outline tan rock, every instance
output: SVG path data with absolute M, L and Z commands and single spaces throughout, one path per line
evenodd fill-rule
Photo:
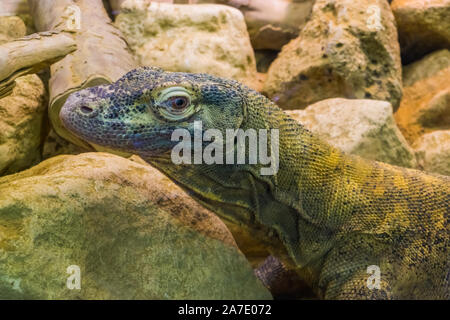
M 400 129 L 408 141 L 412 143 L 418 139 L 422 134 L 431 132 L 435 130 L 450 129 L 450 50 L 441 50 L 428 55 L 421 60 L 404 67 L 403 76 L 404 83 L 403 96 L 400 107 L 395 114 L 395 119 Z
M 0 11 L 0 16 L 13 16 L 21 14 L 25 14 L 29 13 L 29 9 L 28 5 L 27 0 L 1 0 Z
M 121 30 L 130 46 L 137 56 L 141 65 L 157 66 L 166 70 L 199 73 L 208 73 L 241 81 L 250 86 L 255 88 L 256 66 L 253 52 L 242 14 L 239 10 L 228 6 L 210 4 L 198 5 L 177 5 L 134 0 L 128 0 L 122 6 L 123 11 L 116 19 L 115 25 Z
M 25 24 L 21 18 L 16 16 L 0 16 L 0 44 L 8 42 L 18 38 L 20 38 L 26 35 L 26 28 Z
M 310 14 L 314 0 L 213 0 L 153 0 L 153 2 L 180 4 L 222 4 L 237 8 L 243 13 L 252 44 L 253 48 L 258 49 L 265 49 L 280 50 L 282 46 L 286 44 L 291 40 L 297 37 L 301 28 L 306 22 Z M 126 0 L 110 0 L 112 10 L 114 14 L 118 14 L 121 10 L 121 6 Z
M 392 114 L 392 107 L 388 102 L 372 100 L 353 100 L 337 98 L 321 101 L 309 106 L 304 110 L 285 111 L 311 131 L 317 133 L 332 145 L 348 153 L 358 155 L 362 157 L 404 167 L 415 168 L 417 164 L 414 152 L 408 144 L 397 127 Z
M 297 37 L 300 30 L 305 24 L 310 15 L 314 0 L 308 0 L 247 0 L 191 0 L 190 3 L 217 3 L 224 4 L 238 8 L 244 15 L 250 37 L 252 44 L 255 49 L 266 49 L 279 50 L 291 40 Z
M 271 299 L 270 294 L 255 277 L 249 264 L 237 247 L 230 233 L 216 216 L 196 203 L 167 178 L 152 167 L 109 154 L 101 153 L 86 153 L 76 156 L 59 156 L 49 159 L 30 169 L 17 174 L 0 178 L 0 298 L 51 299 Z M 68 272 L 68 266 L 79 266 L 81 281 L 81 290 L 69 290 L 66 284 L 77 284 Z
M 426 171 L 450 176 L 450 130 L 438 130 L 425 134 L 418 139 L 413 146 L 414 146 L 420 166 Z
M 450 49 L 450 0 L 394 0 L 391 5 L 398 27 L 399 39 L 402 51 L 402 59 L 404 63 L 408 63 L 418 59 L 424 55 L 437 49 L 445 48 Z
M 389 101 L 396 110 L 401 99 L 401 71 L 400 54 L 394 18 L 387 1 L 369 0 L 356 1 L 348 0 L 337 1 L 329 0 L 316 0 L 311 17 L 300 33 L 299 37 L 287 44 L 270 67 L 264 88 L 264 92 L 284 109 L 301 109 L 317 101 L 329 98 L 340 97 Z
M 25 169 L 39 162 L 41 158 L 40 153 L 40 149 L 45 132 L 44 119 L 46 112 L 46 104 L 47 100 L 44 85 L 38 76 L 34 75 L 27 75 L 16 79 L 16 85 L 13 90 L 12 94 L 4 98 L 0 99 L 0 175 L 12 173 Z
M 30 10 L 28 0 L 1 0 L 0 11 L 0 17 L 13 17 L 17 16 L 25 23 L 26 29 L 26 34 L 31 34 L 37 32 L 34 26 L 34 22 L 33 22 L 30 14 Z M 20 31 L 22 30 L 22 26 L 17 26 Z M 0 34 L 3 28 L 0 26 Z
M 111 9 L 112 13 L 113 16 L 117 16 L 121 11 L 121 8 L 122 4 L 127 0 L 109 0 L 109 5 Z M 170 3 L 172 3 L 172 0 L 169 0 Z
M 255 49 L 268 49 L 279 50 L 291 40 L 297 37 L 301 29 L 306 23 L 311 13 L 314 1 L 310 0 L 299 1 L 285 0 L 268 1 L 262 0 L 253 0 L 240 2 L 249 2 L 249 5 L 243 10 L 252 43 Z

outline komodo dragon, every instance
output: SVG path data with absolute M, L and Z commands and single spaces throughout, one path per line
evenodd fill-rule
M 291 118 L 267 98 L 237 82 L 205 74 L 166 72 L 158 68 L 144 67 L 130 72 L 113 84 L 94 87 L 75 92 L 67 100 L 60 113 L 60 118 L 68 130 L 94 145 L 129 154 L 137 154 L 171 178 L 199 202 L 219 215 L 225 222 L 234 224 L 248 232 L 288 267 L 295 270 L 319 297 L 327 299 L 450 299 L 449 219 L 450 197 L 450 178 L 367 160 L 346 154 L 324 142 Z M 180 142 L 171 140 L 174 129 L 185 129 L 194 137 L 194 121 L 201 121 L 203 130 L 218 129 L 225 136 L 226 129 L 279 129 L 279 169 L 274 175 L 261 175 L 262 164 L 175 164 L 171 159 L 172 148 Z

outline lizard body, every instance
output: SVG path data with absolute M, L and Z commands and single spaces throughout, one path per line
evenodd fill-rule
M 426 174 L 420 171 L 402 168 L 345 154 L 324 142 L 287 115 L 267 98 L 235 81 L 218 78 L 210 75 L 166 72 L 158 68 L 144 67 L 132 71 L 113 84 L 85 89 L 72 94 L 59 114 L 65 126 L 76 135 L 94 145 L 125 153 L 138 154 L 181 186 L 195 199 L 216 213 L 227 223 L 252 236 L 311 286 L 319 297 L 330 299 L 450 299 L 449 219 L 450 203 L 450 177 Z M 203 129 L 218 129 L 225 135 L 226 129 L 279 129 L 279 168 L 275 175 L 260 175 L 261 164 L 174 164 L 171 160 L 171 151 L 177 142 L 170 140 L 174 129 L 186 129 L 194 136 L 194 121 L 202 121 Z M 372 279 L 376 285 L 370 286 Z

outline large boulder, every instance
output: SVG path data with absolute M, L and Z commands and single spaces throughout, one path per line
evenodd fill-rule
M 0 176 L 16 172 L 27 168 L 35 164 L 41 160 L 41 146 L 46 133 L 45 120 L 47 101 L 46 91 L 43 83 L 37 75 L 26 75 L 16 79 L 16 84 L 11 95 L 5 97 L 0 100 Z
M 128 0 L 122 6 L 122 12 L 116 19 L 115 24 L 122 32 L 141 65 L 157 66 L 170 71 L 177 71 L 197 73 L 208 73 L 227 78 L 238 80 L 254 88 L 258 87 L 259 83 L 256 79 L 256 66 L 255 59 L 242 13 L 237 9 L 227 6 L 211 4 L 195 5 L 178 5 L 135 0 Z
M 408 144 L 397 127 L 394 120 L 391 106 L 388 102 L 371 100 L 353 100 L 337 98 L 317 102 L 304 110 L 285 111 L 311 131 L 318 134 L 332 145 L 348 153 L 358 155 L 362 157 L 404 167 L 415 168 L 417 164 L 414 152 Z
M 417 154 L 419 164 L 423 170 L 433 173 L 436 173 L 450 176 L 450 130 L 437 130 L 423 135 L 413 145 Z
M 299 37 L 287 44 L 270 67 L 263 91 L 284 109 L 300 109 L 320 100 L 336 97 L 382 100 L 390 102 L 395 109 L 399 106 L 402 92 L 400 52 L 394 18 L 387 1 L 369 0 L 356 1 L 352 0 L 317 0 L 314 5 L 311 17 L 300 33 Z
M 402 59 L 405 63 L 409 63 L 434 50 L 445 48 L 450 49 L 450 0 L 394 0 L 391 5 L 398 27 L 399 39 L 402 51 Z
M 400 129 L 403 133 L 406 139 L 411 143 L 417 140 L 422 134 L 429 133 L 435 130 L 442 130 L 450 127 L 450 51 L 444 49 L 428 55 L 421 60 L 404 67 L 403 74 L 404 89 L 403 90 L 403 97 L 399 108 L 395 115 L 396 120 Z
M 35 299 L 270 299 L 271 295 L 256 278 L 250 265 L 236 245 L 229 231 L 216 216 L 199 205 L 168 179 L 151 166 L 106 153 L 86 153 L 75 156 L 59 156 L 49 159 L 30 169 L 17 174 L 0 178 L 0 299 L 16 298 Z

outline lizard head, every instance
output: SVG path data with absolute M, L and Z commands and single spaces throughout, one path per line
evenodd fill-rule
M 194 146 L 190 149 L 195 149 L 196 126 L 200 121 L 202 134 L 210 129 L 220 133 L 226 140 L 217 139 L 224 144 L 231 142 L 232 148 L 237 145 L 235 139 L 228 139 L 227 132 L 247 127 L 257 130 L 265 125 L 263 117 L 254 116 L 259 105 L 263 111 L 275 114 L 277 107 L 262 95 L 233 80 L 223 79 L 207 74 L 195 74 L 175 72 L 167 72 L 158 68 L 144 67 L 133 70 L 114 83 L 80 90 L 70 95 L 61 110 L 60 118 L 65 127 L 78 137 L 94 146 L 98 150 L 111 151 L 115 153 L 137 154 L 163 172 L 200 202 L 220 215 L 224 220 L 237 227 L 233 233 L 237 239 L 254 239 L 257 232 L 266 234 L 267 230 L 261 227 L 254 229 L 241 227 L 252 222 L 256 211 L 263 210 L 274 211 L 274 206 L 265 205 L 268 200 L 269 187 L 261 186 L 260 199 L 256 197 L 256 185 L 255 178 L 259 173 L 251 173 L 259 167 L 254 164 L 217 164 L 173 163 L 172 152 L 180 142 L 172 140 L 172 135 L 176 129 L 182 129 L 194 138 Z M 208 145 L 212 142 L 201 141 L 203 145 Z M 252 112 L 253 116 L 247 116 L 248 112 Z M 261 106 L 268 105 L 267 109 Z
M 145 158 L 153 157 L 170 157 L 170 151 L 178 142 L 170 140 L 174 129 L 186 129 L 193 137 L 194 121 L 202 121 L 203 131 L 212 128 L 225 132 L 226 128 L 239 128 L 245 116 L 245 95 L 241 93 L 243 86 L 236 81 L 226 80 L 205 74 L 194 74 L 175 72 L 168 72 L 152 67 L 143 67 L 131 71 L 114 83 L 89 88 L 75 92 L 69 96 L 60 112 L 60 118 L 65 127 L 80 138 L 96 146 L 104 147 L 111 150 L 141 155 Z

